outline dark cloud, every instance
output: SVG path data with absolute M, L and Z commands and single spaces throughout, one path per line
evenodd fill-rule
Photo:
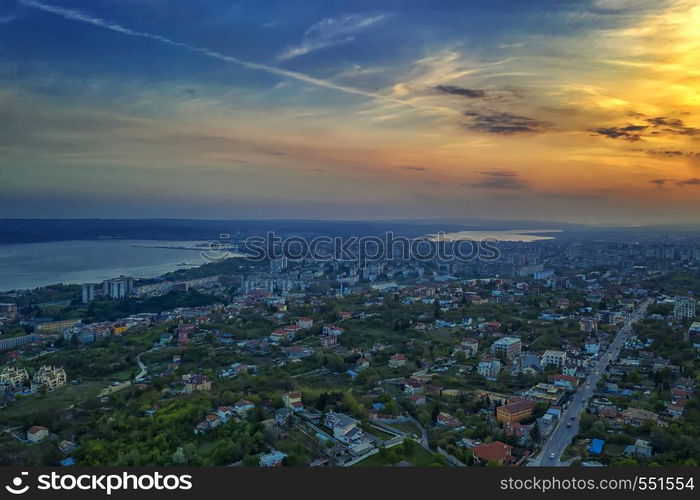
M 694 186 L 700 186 L 700 178 L 689 178 L 681 180 L 675 182 L 675 185 L 679 187 Z M 672 180 L 661 178 L 657 179 L 654 179 L 649 182 L 660 187 L 667 185 Z
M 700 186 L 700 178 L 691 178 L 683 180 L 677 182 L 676 184 L 680 187 L 691 186 Z
M 647 154 L 655 156 L 674 157 L 700 157 L 700 152 L 688 151 L 675 150 L 653 149 L 639 150 L 644 152 Z
M 695 136 L 700 134 L 700 129 L 698 128 L 687 126 L 682 119 L 672 118 L 661 116 L 648 118 L 645 121 L 651 125 L 654 129 L 655 135 L 663 134 Z
M 478 172 L 482 176 L 482 180 L 474 183 L 463 183 L 464 186 L 479 188 L 500 189 L 520 190 L 527 189 L 528 183 L 523 179 L 516 172 L 507 170 L 497 170 L 491 171 Z
M 547 122 L 541 121 L 536 119 L 504 112 L 490 114 L 468 111 L 463 114 L 473 120 L 471 124 L 465 125 L 471 130 L 485 132 L 502 135 L 508 135 L 524 133 L 534 133 L 541 132 L 550 126 Z
M 487 95 L 484 90 L 476 89 L 471 89 L 450 85 L 438 85 L 432 88 L 446 94 L 455 95 L 467 98 L 474 99 L 478 99 L 485 98 Z
M 621 139 L 633 142 L 643 140 L 641 133 L 649 127 L 641 125 L 628 125 L 630 126 L 619 127 L 599 128 L 594 131 L 595 134 L 614 139 Z
M 684 121 L 678 118 L 663 116 L 649 117 L 641 113 L 632 111 L 627 113 L 627 116 L 643 122 L 644 123 L 631 124 L 623 126 L 598 128 L 593 131 L 595 134 L 614 139 L 620 139 L 632 142 L 643 141 L 646 136 L 674 136 L 678 135 L 691 136 L 700 135 L 700 129 L 686 125 Z M 668 156 L 673 156 L 673 152 L 669 151 Z
M 425 171 L 429 170 L 425 167 L 417 166 L 406 165 L 408 166 L 404 166 L 398 167 L 405 170 L 420 171 Z

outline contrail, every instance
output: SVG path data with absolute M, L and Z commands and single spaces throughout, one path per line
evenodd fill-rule
M 156 41 L 172 46 L 178 47 L 229 63 L 235 64 L 248 69 L 260 71 L 348 94 L 356 95 L 416 109 L 443 113 L 448 112 L 455 114 L 460 114 L 449 108 L 417 104 L 403 100 L 338 84 L 301 73 L 284 69 L 277 67 L 248 61 L 213 50 L 170 39 L 160 35 L 128 28 L 118 24 L 71 9 L 50 5 L 34 0 L 17 0 L 23 5 L 56 15 L 66 19 L 86 23 L 129 36 L 139 37 Z

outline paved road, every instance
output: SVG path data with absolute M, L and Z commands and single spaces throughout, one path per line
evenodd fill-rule
M 640 305 L 620 329 L 605 353 L 598 359 L 580 388 L 572 397 L 564 411 L 556 427 L 545 443 L 539 456 L 528 465 L 533 466 L 565 466 L 569 463 L 561 463 L 561 457 L 565 449 L 578 432 L 580 415 L 586 408 L 596 388 L 597 384 L 611 361 L 618 357 L 621 348 L 630 335 L 632 324 L 643 318 L 650 301 L 646 301 Z

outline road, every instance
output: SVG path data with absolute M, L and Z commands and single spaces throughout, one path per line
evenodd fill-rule
M 565 466 L 569 463 L 561 463 L 561 457 L 565 449 L 578 433 L 580 415 L 586 408 L 596 389 L 597 384 L 607 368 L 610 362 L 618 357 L 621 348 L 627 340 L 632 330 L 632 324 L 643 318 L 650 301 L 646 300 L 630 316 L 625 323 L 619 330 L 606 352 L 599 358 L 591 369 L 587 377 L 579 389 L 572 397 L 568 404 L 564 409 L 557 425 L 546 441 L 539 456 L 528 465 L 531 466 Z

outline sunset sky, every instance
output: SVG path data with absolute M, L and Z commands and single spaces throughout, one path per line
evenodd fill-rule
M 321 1 L 259 0 L 0 0 L 0 217 L 116 217 L 370 219 L 503 218 L 609 224 L 698 222 L 700 211 L 700 4 L 695 0 L 468 1 L 372 0 Z

